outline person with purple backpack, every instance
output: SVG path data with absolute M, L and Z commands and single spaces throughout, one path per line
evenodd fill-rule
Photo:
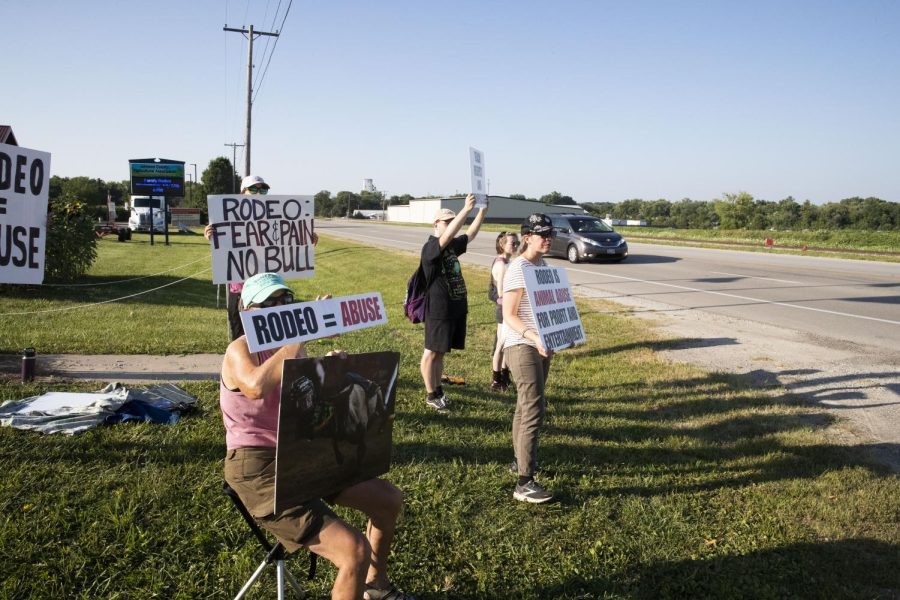
M 464 235 L 456 236 L 469 214 L 475 206 L 476 197 L 469 193 L 459 214 L 447 208 L 437 210 L 433 220 L 434 232 L 424 244 L 421 254 L 421 265 L 427 285 L 424 317 L 425 333 L 424 350 L 420 365 L 427 395 L 425 401 L 428 406 L 439 411 L 447 411 L 448 401 L 441 385 L 444 355 L 454 349 L 464 350 L 468 307 L 466 287 L 458 257 L 466 252 L 468 244 L 475 239 L 487 212 L 487 207 L 480 208 Z

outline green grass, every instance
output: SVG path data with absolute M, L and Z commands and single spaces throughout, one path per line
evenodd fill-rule
M 900 492 L 898 477 L 866 462 L 866 448 L 836 445 L 823 435 L 830 421 L 777 389 L 749 389 L 741 379 L 660 361 L 655 350 L 671 345 L 609 303 L 580 302 L 589 343 L 555 357 L 548 389 L 551 404 L 539 451 L 540 464 L 553 472 L 544 481 L 559 501 L 542 507 L 512 501 L 511 398 L 487 392 L 494 312 L 485 299 L 486 271 L 464 266 L 472 300 L 466 351 L 449 355 L 446 371 L 467 378 L 468 385 L 447 388 L 456 403 L 451 415 L 438 415 L 425 408 L 418 368 L 423 332 L 401 318 L 399 305 L 415 258 L 396 252 L 383 252 L 323 236 L 317 255 L 317 278 L 291 284 L 303 294 L 383 291 L 390 324 L 312 344 L 315 354 L 336 346 L 352 352 L 395 349 L 402 353 L 391 480 L 406 492 L 406 505 L 392 559 L 392 577 L 399 585 L 426 598 L 893 598 L 900 594 Z M 231 598 L 261 558 L 239 518 L 220 492 L 224 438 L 214 382 L 184 384 L 201 402 L 175 426 L 128 425 L 100 428 L 69 439 L 0 428 L 0 598 Z M 38 316 L 21 325 L 6 317 L 0 327 L 19 326 L 42 344 L 56 343 L 58 351 L 221 351 L 225 342 L 225 310 L 216 308 L 208 274 L 121 304 L 69 312 L 66 333 L 48 333 Z M 103 242 L 92 282 L 133 272 L 152 274 L 202 256 L 206 246 L 181 238 L 169 249 Z M 52 389 L 97 389 L 96 382 L 20 384 L 9 378 L 0 382 L 0 399 L 20 398 Z M 167 325 L 131 331 L 100 343 L 125 308 L 142 318 L 162 308 Z M 50 307 L 88 301 L 59 290 L 49 298 L 44 291 L 28 292 Z M 315 598 L 327 594 L 335 572 L 325 563 L 311 586 Z M 166 332 L 194 326 L 199 338 L 186 344 Z M 275 579 L 270 573 L 250 597 L 272 597 Z M 0 299 L 0 313 L 26 301 L 8 291 Z M 99 321 L 103 328 L 80 338 L 74 331 Z M 165 278 L 177 279 L 207 265 L 201 262 Z M 178 306 L 184 290 L 191 291 L 189 306 Z M 137 339 L 152 334 L 162 349 Z M 359 515 L 346 514 L 352 524 L 363 526 Z
M 733 249 L 773 252 L 803 252 L 802 247 L 807 246 L 805 254 L 821 256 L 844 257 L 892 262 L 900 262 L 900 232 L 886 231 L 823 230 L 815 231 L 722 230 L 627 227 L 616 226 L 616 230 L 630 239 L 651 243 L 657 242 L 696 246 L 708 245 L 712 246 L 733 245 Z M 773 248 L 765 248 L 765 241 L 768 237 L 774 240 Z

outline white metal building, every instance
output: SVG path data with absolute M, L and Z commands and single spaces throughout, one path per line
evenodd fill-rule
M 546 214 L 575 213 L 588 214 L 585 210 L 577 205 L 550 205 L 534 200 L 523 200 L 500 196 L 489 196 L 489 210 L 486 218 L 487 222 L 515 223 L 523 220 L 533 213 L 538 212 Z M 435 213 L 442 208 L 447 208 L 459 213 L 464 204 L 464 197 L 452 198 L 429 198 L 413 199 L 409 205 L 395 205 L 387 207 L 387 221 L 432 224 Z

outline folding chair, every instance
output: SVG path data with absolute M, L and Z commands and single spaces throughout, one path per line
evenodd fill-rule
M 284 600 L 284 580 L 288 581 L 298 598 L 304 598 L 306 594 L 292 574 L 284 567 L 285 555 L 284 547 L 281 542 L 272 545 L 261 528 L 249 512 L 237 494 L 225 481 L 223 487 L 223 493 L 229 497 L 267 555 L 235 597 L 235 600 L 241 600 L 263 572 L 267 565 L 274 563 L 276 567 L 277 585 L 277 600 Z M 308 580 L 312 580 L 315 574 L 317 554 L 310 553 L 310 565 L 308 575 Z

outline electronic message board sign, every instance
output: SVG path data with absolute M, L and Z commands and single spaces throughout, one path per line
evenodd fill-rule
M 131 195 L 158 196 L 163 196 L 167 198 L 184 196 L 184 162 L 173 160 L 148 158 L 150 159 L 130 159 Z

